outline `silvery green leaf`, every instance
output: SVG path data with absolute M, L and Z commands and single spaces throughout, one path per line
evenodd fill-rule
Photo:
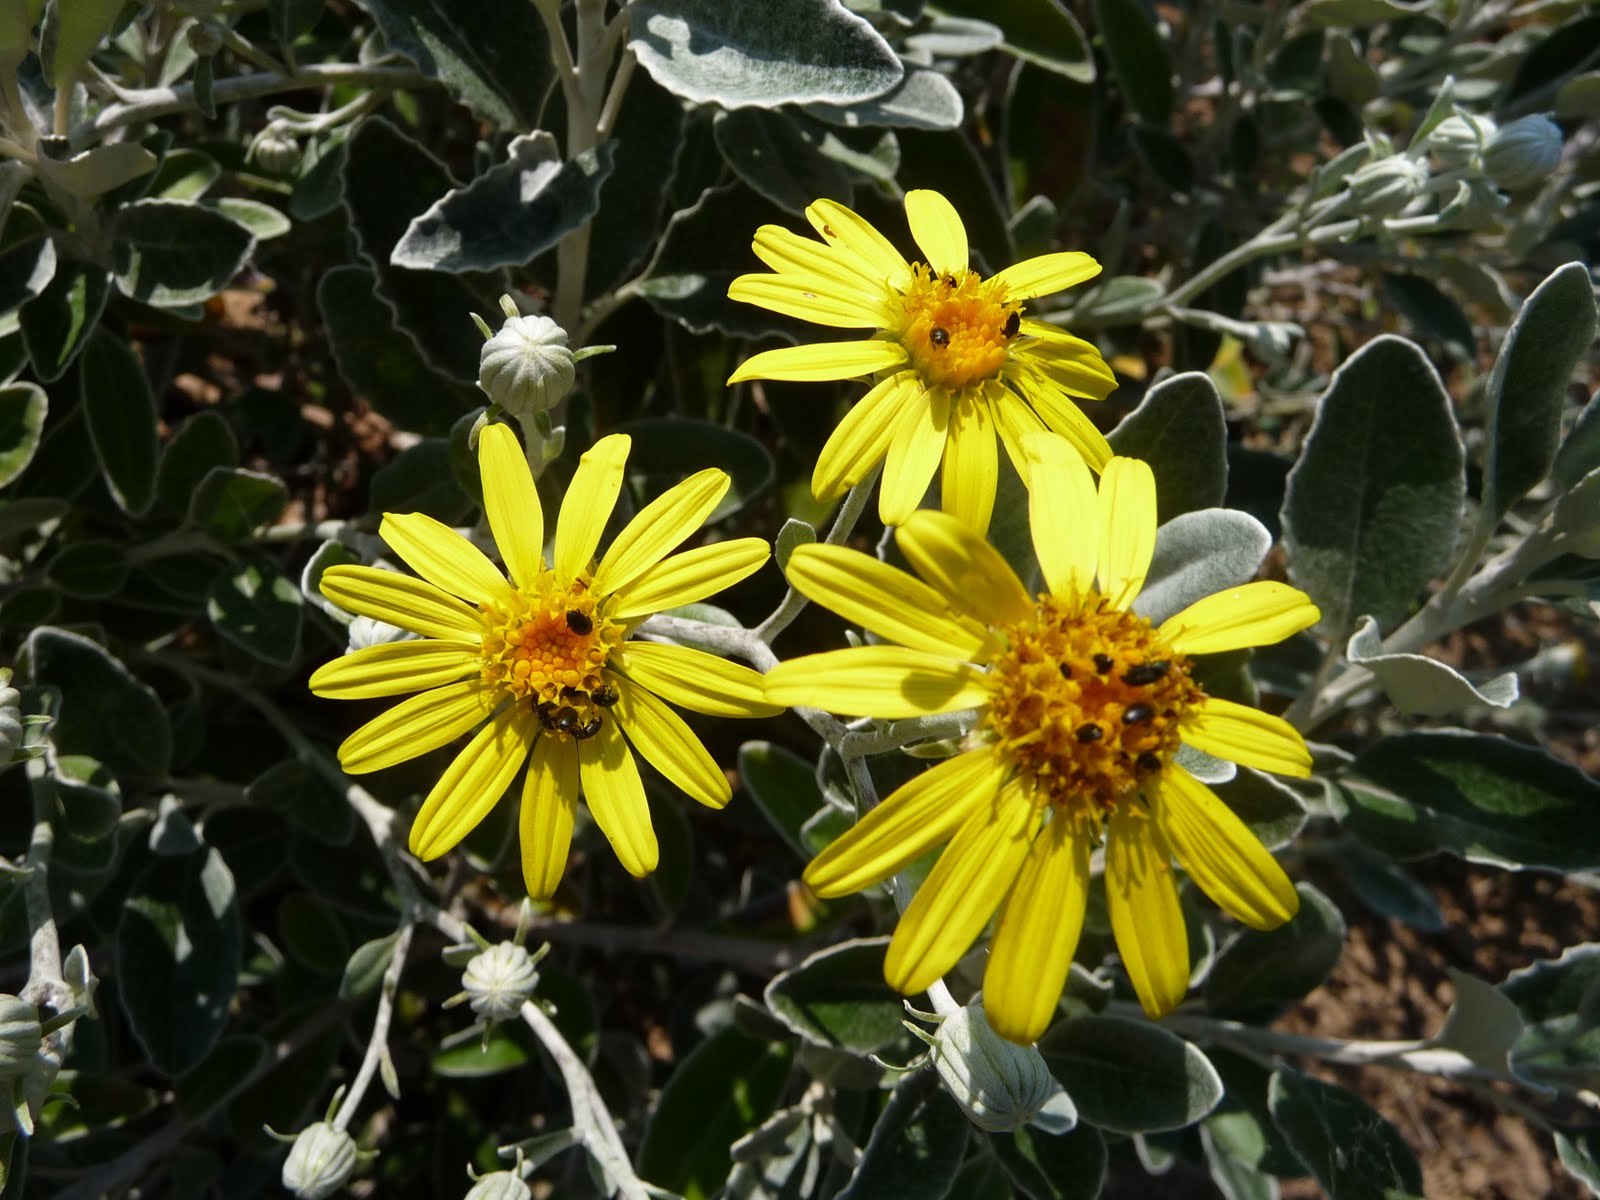
M 258 241 L 270 240 L 288 233 L 292 226 L 290 219 L 279 210 L 267 204 L 241 197 L 224 197 L 204 202 L 204 206 L 215 209 L 251 232 Z
M 832 132 L 825 133 L 819 147 L 822 153 L 879 184 L 891 183 L 898 172 L 900 164 L 899 142 L 893 132 L 885 130 L 875 135 L 875 141 L 859 148 Z
M 1211 755 L 1185 743 L 1180 745 L 1173 759 L 1175 765 L 1185 770 L 1201 782 L 1213 785 L 1224 784 L 1235 778 L 1238 768 L 1235 763 Z
M 803 124 L 782 112 L 749 108 L 718 113 L 713 126 L 715 141 L 725 161 L 751 189 L 797 216 L 819 197 L 849 203 L 853 187 L 848 172 L 820 149 L 821 132 L 815 125 Z
M 1092 323 L 1093 327 L 1113 326 L 1119 323 L 1131 323 L 1152 309 L 1166 292 L 1166 287 L 1158 280 L 1141 276 L 1115 276 L 1098 283 L 1072 308 L 1071 319 L 1074 325 Z
M 156 427 L 156 408 L 143 364 L 128 343 L 102 326 L 91 336 L 79 367 L 79 387 L 90 436 L 112 497 L 123 510 L 136 516 L 147 512 L 154 498 L 159 452 Z
M 1333 374 L 1298 462 L 1289 475 L 1282 517 L 1290 581 L 1307 592 L 1322 610 L 1321 629 L 1342 637 L 1362 614 L 1371 614 L 1385 627 L 1409 613 L 1423 588 L 1447 562 L 1458 534 L 1465 493 L 1463 448 L 1449 398 L 1431 363 L 1412 342 L 1386 334 L 1366 344 Z
M 1108 1131 L 1131 1134 L 1184 1128 L 1208 1114 L 1223 1097 L 1221 1079 L 1198 1047 L 1151 1023 L 1110 1016 L 1086 1016 L 1057 1023 L 1040 1042 L 1038 1049 L 1076 1104 L 1081 1120 Z
M 1518 684 L 1515 672 L 1503 673 L 1476 686 L 1448 664 L 1424 655 L 1384 652 L 1377 623 L 1371 616 L 1364 616 L 1347 643 L 1346 653 L 1350 662 L 1371 672 L 1378 678 L 1391 702 L 1407 716 L 1439 716 L 1476 705 L 1487 705 L 1499 708 L 1509 707 L 1518 697 Z
M 864 1057 L 906 1040 L 903 1000 L 881 979 L 888 938 L 851 939 L 817 951 L 796 966 L 775 976 L 762 994 L 769 1011 L 794 1034 L 807 1043 Z
M 887 93 L 846 106 L 818 103 L 807 105 L 805 110 L 808 114 L 828 123 L 847 127 L 870 126 L 934 129 L 952 129 L 960 125 L 965 113 L 961 94 L 943 73 L 929 68 L 910 67 L 901 82 Z
M 1182 514 L 1158 528 L 1155 547 L 1146 583 L 1133 605 L 1134 611 L 1158 624 L 1205 597 L 1252 580 L 1271 546 L 1272 538 L 1264 526 L 1249 514 L 1236 510 L 1215 508 Z
M 1578 415 L 1559 448 L 1550 472 L 1551 479 L 1560 489 L 1570 489 L 1582 479 L 1600 466 L 1600 392 L 1596 392 Z
M 1549 471 L 1555 457 L 1564 392 L 1581 358 L 1594 342 L 1596 323 L 1594 289 L 1587 266 L 1574 261 L 1557 269 L 1535 289 L 1523 306 L 1501 346 L 1486 389 L 1490 413 L 1491 452 L 1485 479 L 1484 504 L 1486 517 L 1499 518 Z
M 116 285 L 124 294 L 153 306 L 171 308 L 200 303 L 221 291 L 245 265 L 254 249 L 255 238 L 250 231 L 221 212 L 192 203 L 160 200 L 143 200 L 122 207 L 113 223 L 114 242 L 113 261 Z
M 1272 1077 L 1269 1099 L 1273 1121 L 1307 1169 L 1330 1197 L 1383 1197 L 1387 1200 L 1419 1200 L 1423 1193 L 1421 1169 L 1413 1152 L 1397 1129 L 1351 1091 L 1301 1074 L 1283 1066 Z
M 1341 839 L 1315 851 L 1315 857 L 1325 858 L 1363 905 L 1381 917 L 1400 921 L 1422 932 L 1438 933 L 1446 929 L 1446 921 L 1431 891 L 1414 877 L 1403 865 L 1387 855 L 1352 839 Z
M 1234 778 L 1216 787 L 1216 794 L 1251 830 L 1268 850 L 1277 850 L 1292 843 L 1310 818 L 1298 793 L 1272 775 L 1245 767 Z
M 942 14 L 986 21 L 1000 27 L 1006 37 L 1001 49 L 1021 59 L 1080 84 L 1092 84 L 1096 77 L 1094 61 L 1084 30 L 1068 7 L 1059 0 L 941 0 L 938 7 Z
M 50 230 L 32 207 L 25 204 L 14 207 L 4 229 L 3 243 L 0 247 L 0 311 L 10 313 L 39 295 L 47 288 L 56 273 L 58 257 Z
M 1303 882 L 1295 886 L 1301 902 L 1295 918 L 1272 930 L 1245 929 L 1231 940 L 1218 957 L 1206 981 L 1204 990 L 1207 1007 L 1214 1015 L 1252 1021 L 1300 999 L 1328 978 L 1343 949 L 1347 927 L 1338 909 L 1317 889 Z
M 1411 0 L 1410 4 L 1397 0 L 1310 0 L 1296 11 L 1296 18 L 1318 28 L 1333 29 L 1348 29 L 1403 19 L 1431 6 L 1433 0 Z
M 1108 439 L 1115 454 L 1143 460 L 1153 468 L 1156 483 L 1158 521 L 1167 522 L 1188 511 L 1218 507 L 1223 501 L 1227 478 L 1225 413 L 1216 386 L 1205 373 L 1187 372 L 1164 379 L 1150 388 L 1140 403 L 1113 431 Z
M 1094 0 L 1093 9 L 1096 26 L 1118 85 L 1131 109 L 1147 122 L 1163 125 L 1169 118 L 1173 102 L 1172 71 L 1166 46 L 1145 7 L 1137 0 Z
M 904 1078 L 893 1090 L 844 1189 L 838 1193 L 838 1200 L 874 1200 L 890 1196 L 910 1200 L 943 1200 L 949 1189 L 951 1179 L 961 1162 L 972 1129 L 965 1115 L 940 1087 L 931 1072 L 918 1072 Z
M 505 130 L 536 129 L 554 77 L 548 35 L 534 5 L 523 0 L 477 0 L 464 6 L 452 0 L 357 0 L 377 22 L 388 46 L 409 58 L 425 74 L 443 84 L 461 103 Z
M 787 103 L 846 104 L 884 94 L 900 82 L 904 71 L 893 51 L 868 22 L 845 9 L 837 0 L 773 0 L 761 5 L 721 3 L 717 0 L 636 0 L 630 7 L 630 46 L 642 66 L 668 91 L 697 103 L 774 108 Z
M 979 19 L 949 16 L 934 12 L 922 28 L 906 36 L 905 47 L 929 58 L 970 56 L 986 52 L 1001 45 L 1004 39 L 1003 31 L 991 22 Z
M 43 382 L 52 382 L 61 377 L 76 358 L 97 326 L 111 290 L 111 276 L 105 267 L 75 260 L 59 264 L 47 287 L 23 306 L 19 314 L 22 339 L 35 373 Z
M 0 488 L 10 483 L 20 475 L 32 460 L 39 446 L 48 406 L 47 394 L 34 383 L 18 382 L 0 388 Z
M 136 142 L 121 142 L 84 151 L 62 161 L 40 156 L 35 167 L 47 184 L 81 199 L 92 199 L 154 170 L 160 161 L 148 149 Z
M 290 667 L 298 656 L 303 616 L 302 596 L 296 585 L 266 558 L 240 566 L 236 571 L 218 578 L 207 599 L 207 616 L 219 634 L 254 657 L 274 666 Z
M 1524 1022 L 1516 1004 L 1497 988 L 1476 977 L 1454 968 L 1447 968 L 1455 990 L 1455 1000 L 1442 1030 L 1429 1041 L 1432 1046 L 1456 1050 L 1481 1067 L 1505 1076 L 1513 1074 L 1511 1055 L 1524 1030 Z
M 526 264 L 593 217 L 599 206 L 599 192 L 613 165 L 614 145 L 607 143 L 563 163 L 554 136 L 542 130 L 514 138 L 507 150 L 507 160 L 490 168 L 464 187 L 453 189 L 412 220 L 390 254 L 390 262 L 397 267 L 458 273 Z

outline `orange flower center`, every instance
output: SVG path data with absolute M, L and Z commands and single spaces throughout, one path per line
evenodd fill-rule
M 1019 334 L 1021 307 L 1007 302 L 1005 285 L 985 280 L 969 269 L 941 275 L 923 263 L 912 266 L 912 281 L 901 297 L 903 317 L 897 337 L 911 358 L 912 365 L 927 383 L 956 390 L 996 375 L 1005 364 L 1010 343 Z
M 608 657 L 622 642 L 625 628 L 603 615 L 584 578 L 561 584 L 546 570 L 532 588 L 519 589 L 506 607 L 482 606 L 491 628 L 482 641 L 482 679 L 518 700 L 528 700 L 546 733 L 579 740 L 593 736 L 602 727 L 605 711 L 617 702 L 617 691 L 603 674 Z
M 1190 661 L 1165 647 L 1147 618 L 1112 608 L 1106 599 L 1093 592 L 1079 600 L 1042 595 L 1032 618 L 1001 630 L 1008 647 L 992 662 L 999 686 L 985 721 L 1003 756 L 1033 782 L 1034 788 L 1058 808 L 1109 814 L 1118 802 L 1168 763 L 1180 744 L 1178 721 L 1205 693 L 1190 679 Z

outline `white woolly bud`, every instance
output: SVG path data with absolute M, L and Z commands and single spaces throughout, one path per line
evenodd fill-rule
M 517 316 L 513 307 L 507 307 L 508 316 L 498 332 L 490 336 L 480 352 L 479 385 L 490 399 L 515 417 L 522 418 L 550 410 L 569 393 L 575 379 L 575 361 L 566 330 L 546 316 Z
M 508 1020 L 516 1015 L 524 1002 L 531 998 L 538 981 L 534 957 L 523 947 L 515 943 L 498 943 L 474 956 L 463 973 L 463 987 L 473 1011 L 492 1020 Z
M 1458 112 L 1446 118 L 1430 132 L 1426 140 L 1427 147 L 1444 169 L 1464 169 L 1474 164 L 1497 129 L 1496 123 L 1490 118 L 1463 112 Z
M 283 1186 L 301 1200 L 323 1200 L 341 1189 L 352 1175 L 359 1160 L 359 1154 L 354 1140 L 346 1133 L 323 1120 L 309 1126 L 298 1134 L 282 1169 L 281 1181 Z
M 531 1200 L 532 1193 L 530 1187 L 513 1171 L 503 1171 L 480 1176 L 467 1194 L 464 1200 Z
M 1500 128 L 1490 141 L 1484 155 L 1485 170 L 1495 184 L 1509 191 L 1523 190 L 1541 184 L 1560 162 L 1563 138 L 1559 125 L 1543 114 L 1533 114 L 1514 121 Z
M 1426 162 L 1395 155 L 1365 164 L 1350 175 L 1347 182 L 1356 201 L 1363 213 L 1374 216 L 1392 215 L 1401 211 L 1417 196 L 1430 177 Z
M 1047 1105 L 1054 1111 L 1051 1125 L 1059 1133 L 1076 1123 L 1076 1114 L 1058 1081 L 1052 1076 L 1036 1047 L 1018 1045 L 995 1034 L 980 1006 L 970 1004 L 945 1017 L 931 1039 L 934 1064 L 945 1088 L 978 1127 L 993 1132 L 1011 1131 L 1039 1117 Z M 1062 1128 L 1063 1106 L 1071 1115 Z

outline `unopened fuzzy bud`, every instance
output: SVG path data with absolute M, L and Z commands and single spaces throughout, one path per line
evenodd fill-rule
M 494 945 L 474 956 L 463 973 L 463 988 L 474 1012 L 493 1021 L 507 1020 L 515 1016 L 524 1002 L 531 998 L 538 981 L 535 959 L 523 946 L 511 942 Z
M 185 36 L 190 49 L 199 57 L 211 57 L 218 53 L 223 43 L 221 31 L 211 23 L 202 21 L 192 25 L 187 30 Z
M 10 1079 L 30 1069 L 41 1046 L 43 1036 L 38 1008 L 13 995 L 0 995 L 0 1079 Z
M 498 332 L 490 336 L 480 352 L 479 386 L 492 401 L 515 417 L 524 418 L 550 410 L 569 393 L 575 378 L 575 361 L 566 330 L 546 316 L 516 316 L 514 307 L 507 307 L 507 318 Z
M 1496 123 L 1490 118 L 1463 112 L 1458 112 L 1442 120 L 1428 135 L 1425 145 L 1445 170 L 1456 170 L 1468 168 L 1476 162 L 1497 129 Z
M 10 668 L 0 669 L 0 767 L 12 760 L 23 743 L 24 729 L 21 713 L 21 699 L 19 691 L 10 685 L 12 674 Z
M 1560 162 L 1563 138 L 1560 127 L 1544 114 L 1532 114 L 1518 119 L 1500 128 L 1490 141 L 1484 155 L 1485 170 L 1495 184 L 1509 191 L 1523 190 L 1541 184 Z
M 1037 1116 L 1062 1089 L 1035 1047 L 1018 1045 L 1001 1037 L 992 1029 L 981 1006 L 968 1005 L 945 1017 L 930 1039 L 934 1063 L 944 1087 L 976 1125 L 989 1132 L 1003 1132 L 1017 1129 Z
M 298 1134 L 282 1169 L 281 1181 L 283 1186 L 301 1200 L 323 1200 L 341 1189 L 352 1175 L 359 1161 L 359 1152 L 352 1137 L 323 1120 L 307 1127 Z
M 290 126 L 280 121 L 273 121 L 267 125 L 252 143 L 248 157 L 266 173 L 276 177 L 286 177 L 296 173 L 302 160 L 301 148 Z
M 532 1191 L 516 1172 L 502 1171 L 480 1176 L 467 1194 L 464 1200 L 531 1200 Z
M 1429 173 L 1425 162 L 1395 155 L 1367 163 L 1351 174 L 1348 183 L 1353 196 L 1362 213 L 1372 216 L 1389 216 L 1400 212 L 1416 197 L 1427 181 Z

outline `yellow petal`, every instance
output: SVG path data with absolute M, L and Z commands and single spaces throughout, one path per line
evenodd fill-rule
M 1212 791 L 1181 768 L 1171 768 L 1161 774 L 1153 799 L 1152 811 L 1162 834 L 1194 882 L 1221 908 L 1245 924 L 1259 930 L 1273 929 L 1292 918 L 1297 913 L 1300 899 L 1286 873 L 1245 824 Z
M 425 754 L 454 740 L 486 719 L 501 701 L 500 694 L 485 687 L 479 679 L 475 678 L 430 689 L 392 706 L 348 736 L 338 750 L 339 765 L 348 773 L 357 774 L 374 771 Z
M 1040 323 L 1024 321 L 1021 330 L 1024 335 L 1036 334 L 1025 341 L 1014 344 L 1008 357 L 1018 370 L 1034 372 L 1055 389 L 1072 396 L 1101 400 L 1117 388 L 1116 373 L 1093 344 L 1052 329 L 1051 335 L 1039 335 Z
M 1094 471 L 1100 470 L 1111 457 L 1111 449 L 1104 436 L 1082 411 L 1049 380 L 1035 370 L 1006 368 L 1005 376 L 1030 405 L 1048 428 L 1066 438 Z
M 563 581 L 575 579 L 589 568 L 605 526 L 613 511 L 622 483 L 631 440 L 626 434 L 612 434 L 600 440 L 584 453 L 561 505 L 556 529 L 553 566 L 557 577 Z
M 702 547 L 670 556 L 644 571 L 615 597 L 615 607 L 610 614 L 613 620 L 627 622 L 697 601 L 728 587 L 756 571 L 770 556 L 770 546 L 761 538 L 742 538 Z
M 830 293 L 818 278 L 800 278 L 763 274 L 751 274 L 738 277 L 729 285 L 728 294 L 732 300 L 757 305 L 778 313 L 825 326 L 840 328 L 884 328 L 892 318 L 882 298 L 865 295 Z
M 857 292 L 866 295 L 881 295 L 886 291 L 885 274 L 858 256 L 827 241 L 819 242 L 778 226 L 764 224 L 757 231 L 751 247 L 757 256 L 778 274 L 796 277 L 819 276 L 827 282 L 828 289 L 832 294 L 847 295 Z
M 1091 836 L 1064 814 L 1057 813 L 1035 839 L 999 914 L 984 977 L 984 1008 L 992 1027 L 1005 1038 L 1024 1044 L 1036 1041 L 1055 1015 L 1083 925 L 1090 874 Z
M 890 986 L 907 995 L 921 992 L 950 969 L 970 947 L 1012 885 L 1032 839 L 1039 815 L 1026 786 L 1014 780 L 1000 791 L 995 801 L 972 814 L 952 839 L 898 923 L 885 959 L 885 977 Z
M 1042 420 L 1018 394 L 997 381 L 990 381 L 984 386 L 1000 438 L 1013 465 L 1025 485 L 1030 485 L 1029 464 L 1024 447 L 1032 434 L 1049 432 Z
M 942 194 L 928 189 L 913 189 L 905 195 L 905 210 L 913 238 L 928 264 L 943 275 L 966 269 L 969 264 L 969 251 L 967 234 L 958 213 Z
M 630 679 L 674 705 L 708 715 L 726 717 L 767 717 L 783 712 L 783 706 L 767 702 L 763 676 L 756 671 L 705 652 L 677 644 L 629 640 L 611 656 L 610 665 Z
M 885 340 L 855 340 L 781 348 L 759 353 L 744 361 L 726 382 L 730 384 L 750 379 L 766 379 L 800 381 L 826 381 L 858 378 L 904 366 L 908 358 L 906 351 L 898 343 Z
M 945 447 L 950 415 L 950 396 L 944 389 L 936 388 L 925 393 L 920 403 L 909 406 L 900 417 L 887 451 L 879 498 L 879 518 L 887 525 L 900 525 L 919 505 L 938 466 Z
M 1115 609 L 1127 609 L 1142 589 L 1154 549 L 1157 519 L 1154 475 L 1147 464 L 1140 460 L 1114 456 L 1103 469 L 1099 489 L 1096 524 L 1100 532 L 1098 574 L 1100 589 Z
M 314 694 L 332 699 L 369 699 L 428 689 L 450 683 L 478 670 L 482 660 L 477 644 L 431 640 L 412 640 L 370 646 L 324 664 L 313 673 L 308 684 Z
M 885 457 L 895 432 L 912 404 L 921 404 L 922 386 L 915 372 L 906 371 L 879 382 L 849 410 L 830 436 L 818 457 L 812 480 L 812 492 L 820 500 L 832 500 L 866 477 Z
M 1011 567 L 988 542 L 945 512 L 918 512 L 896 531 L 897 544 L 917 573 L 942 595 L 947 604 L 989 626 L 999 626 L 1027 619 L 1034 611 L 1034 603 Z
M 807 219 L 829 244 L 846 252 L 862 263 L 863 269 L 883 281 L 886 293 L 889 289 L 903 289 L 911 278 L 909 265 L 899 251 L 874 227 L 845 206 L 830 200 L 820 199 L 804 210 Z
M 545 736 L 534 743 L 523 788 L 519 816 L 519 842 L 524 881 L 530 897 L 536 900 L 548 899 L 559 885 L 567 862 L 580 787 L 576 743 L 566 738 Z
M 410 567 L 426 580 L 472 604 L 503 603 L 513 592 L 501 573 L 485 555 L 457 532 L 425 513 L 385 514 L 380 525 L 380 536 Z
M 689 726 L 662 701 L 629 679 L 618 679 L 619 700 L 612 711 L 632 746 L 670 782 L 699 803 L 718 809 L 726 806 L 732 795 L 731 786 L 721 769 Z
M 909 574 L 860 551 L 841 546 L 818 543 L 797 547 L 785 570 L 790 584 L 807 597 L 824 605 L 850 623 L 907 647 L 974 662 L 990 637 L 983 625 L 953 610 L 936 590 Z
M 1105 879 L 1109 914 L 1117 948 L 1145 1012 L 1152 1018 L 1160 1018 L 1178 1005 L 1187 993 L 1190 970 L 1186 931 L 1169 861 L 1168 848 L 1148 814 L 1128 801 L 1119 804 L 1107 823 Z
M 538 727 L 515 705 L 504 708 L 473 738 L 450 765 L 425 800 L 410 830 L 409 846 L 412 853 L 426 862 L 446 853 L 470 832 L 499 800 L 526 759 Z
M 1183 654 L 1208 654 L 1276 643 L 1318 622 L 1321 612 L 1302 591 L 1276 581 L 1257 581 L 1205 597 L 1166 620 L 1157 631 L 1172 649 Z
M 624 868 L 635 877 L 643 877 L 655 869 L 659 854 L 642 783 L 635 761 L 614 722 L 606 722 L 596 736 L 577 743 L 579 767 L 583 790 L 590 810 Z
M 602 559 L 592 582 L 593 590 L 603 596 L 620 590 L 656 563 L 703 524 L 727 492 L 731 481 L 727 473 L 715 468 L 700 471 L 672 487 L 640 511 L 617 536 Z
M 1094 277 L 1101 272 L 1101 265 L 1088 254 L 1081 252 L 1060 252 L 1031 258 L 1003 269 L 993 277 L 993 281 L 1005 284 L 1007 300 L 1017 301 L 1055 293 Z
M 1066 597 L 1084 597 L 1094 586 L 1100 538 L 1095 483 L 1080 454 L 1065 439 L 1051 432 L 1031 434 L 1023 445 L 1028 458 L 1030 530 L 1037 559 L 1051 594 Z
M 908 781 L 820 853 L 805 870 L 804 879 L 813 892 L 822 897 L 842 896 L 884 881 L 933 848 L 948 840 L 973 814 L 992 805 L 1003 780 L 1005 768 L 988 749 L 980 749 L 948 759 Z
M 775 703 L 815 707 L 850 715 L 897 719 L 976 708 L 989 702 L 991 684 L 980 670 L 945 656 L 889 645 L 850 648 L 805 656 L 781 663 L 766 674 L 767 697 Z
M 971 389 L 953 404 L 949 436 L 943 460 L 941 495 L 943 509 L 980 535 L 987 531 L 993 509 L 998 479 L 998 463 L 994 422 L 982 389 Z
M 531 586 L 543 568 L 544 519 L 541 504 L 527 460 L 514 432 L 505 425 L 488 425 L 479 432 L 478 451 L 485 512 L 498 549 L 511 579 L 521 586 Z
M 1181 734 L 1184 741 L 1209 754 L 1246 766 L 1285 775 L 1309 777 L 1313 760 L 1301 735 L 1287 721 L 1254 708 L 1215 697 L 1207 697 L 1199 706 L 1190 710 L 1182 723 Z
M 392 624 L 431 638 L 449 641 L 480 641 L 483 631 L 482 619 L 478 612 L 431 583 L 392 571 L 357 565 L 336 565 L 324 570 L 318 585 L 325 597 L 345 610 Z

